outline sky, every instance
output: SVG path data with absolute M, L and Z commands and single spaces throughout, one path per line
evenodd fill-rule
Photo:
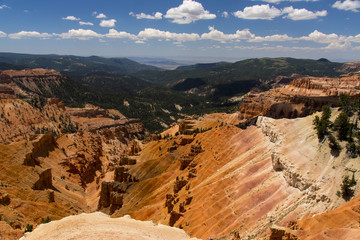
M 360 61 L 360 0 L 210 0 L 60 0 L 0 0 L 0 52 L 9 52 L 39 54 L 62 54 L 86 56 L 123 57 L 127 56 L 142 57 L 166 57 L 176 59 L 196 58 L 225 60 L 230 59 L 241 59 L 259 57 L 288 57 L 317 59 L 322 57 L 337 61 Z

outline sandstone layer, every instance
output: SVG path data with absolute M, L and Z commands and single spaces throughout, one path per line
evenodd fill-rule
M 90 106 L 83 109 L 63 108 L 58 100 L 47 99 L 41 108 L 21 99 L 0 99 L 0 110 L 2 117 L 0 121 L 0 163 L 1 170 L 0 179 L 0 191 L 4 204 L 0 204 L 0 236 L 6 239 L 18 239 L 23 233 L 26 225 L 30 224 L 35 226 L 48 217 L 54 220 L 78 213 L 95 211 L 97 208 L 101 183 L 111 178 L 111 172 L 118 163 L 123 155 L 134 154 L 134 149 L 139 148 L 136 139 L 145 133 L 142 123 L 136 119 L 127 119 L 119 112 L 112 110 L 105 110 Z
M 325 104 L 333 106 L 337 106 L 340 94 L 346 94 L 353 96 L 360 94 L 360 73 L 353 73 L 337 78 L 317 77 L 293 75 L 285 84 L 277 84 L 281 86 L 265 92 L 257 93 L 250 92 L 244 99 L 240 107 L 239 111 L 243 120 L 260 116 L 268 116 L 274 118 L 294 118 L 306 116 L 313 110 L 321 110 L 321 107 Z M 283 81 L 279 77 L 278 82 Z
M 345 201 L 337 196 L 343 176 L 353 174 L 346 169 L 355 169 L 357 177 L 360 166 L 358 159 L 347 158 L 344 150 L 338 157 L 333 157 L 327 143 L 319 143 L 312 123 L 314 116 L 303 118 L 277 120 L 265 117 L 259 117 L 256 126 L 250 126 L 244 131 L 232 125 L 223 124 L 202 133 L 195 134 L 192 141 L 180 145 L 182 135 L 152 142 L 145 146 L 138 159 L 136 165 L 130 166 L 128 172 L 138 180 L 130 185 L 123 195 L 122 207 L 114 212 L 115 216 L 130 214 L 133 218 L 141 220 L 151 220 L 184 229 L 190 236 L 204 239 L 209 238 L 226 238 L 231 239 L 234 235 L 245 238 L 263 239 L 270 235 L 270 227 L 275 225 L 287 227 L 290 222 L 307 215 L 321 214 L 342 205 Z M 360 192 L 357 185 L 355 193 Z

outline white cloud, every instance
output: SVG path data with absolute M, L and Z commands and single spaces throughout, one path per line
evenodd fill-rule
M 134 16 L 138 19 L 145 19 L 160 20 L 162 19 L 162 16 L 163 14 L 159 12 L 157 12 L 153 15 L 143 13 L 137 14 L 132 13 L 134 12 L 130 12 L 129 15 Z
M 248 7 L 245 7 L 243 11 L 238 11 L 233 13 L 235 17 L 245 19 L 255 20 L 257 19 L 268 20 L 272 20 L 277 17 L 282 15 L 282 11 L 273 6 L 271 8 L 268 3 L 263 5 L 256 5 Z
M 284 18 L 288 18 L 295 21 L 300 20 L 306 20 L 315 19 L 319 17 L 323 17 L 327 15 L 327 11 L 325 10 L 314 12 L 308 10 L 304 8 L 300 9 L 295 9 L 291 6 L 289 7 L 285 7 L 282 12 L 288 15 L 284 16 Z
M 101 20 L 100 25 L 102 27 L 115 27 L 115 23 L 118 22 L 114 19 L 111 19 L 107 20 Z
M 222 32 L 218 30 L 217 30 L 213 27 L 209 27 L 210 32 L 209 33 L 205 33 L 201 35 L 201 39 L 218 41 L 224 43 L 228 41 L 233 41 L 243 39 L 250 39 L 255 37 L 255 35 L 251 33 L 249 29 L 239 30 L 237 30 L 235 34 L 225 34 Z
M 48 38 L 52 36 L 51 34 L 47 33 L 40 33 L 36 31 L 19 31 L 21 32 L 9 34 L 8 37 L 12 39 L 32 38 Z
M 8 35 L 4 32 L 0 31 L 0 37 L 6 37 Z
M 111 38 L 128 38 L 134 40 L 138 39 L 137 38 L 137 36 L 123 31 L 120 31 L 120 32 L 114 29 L 110 29 L 108 34 L 105 35 L 106 37 Z
M 334 43 L 331 43 L 327 46 L 322 49 L 338 50 L 343 50 L 351 48 L 351 43 L 347 42 L 342 43 L 336 42 L 332 42 Z
M 80 19 L 81 18 L 77 18 L 74 16 L 66 16 L 68 17 L 64 17 L 61 19 L 66 20 L 75 21 L 79 21 Z
M 96 19 L 97 18 L 107 18 L 107 16 L 105 14 L 101 13 L 97 15 L 96 15 L 97 13 L 98 12 L 94 12 L 96 16 Z
M 94 24 L 90 22 L 86 22 L 80 21 L 79 24 L 82 25 L 88 25 L 93 26 Z
M 191 0 L 183 0 L 183 2 L 180 6 L 173 8 L 169 9 L 164 17 L 167 18 L 172 19 L 173 24 L 174 23 L 183 24 L 187 24 L 200 20 L 215 19 L 216 15 L 215 14 L 211 14 L 209 11 L 205 10 L 201 3 Z
M 103 36 L 103 35 L 97 33 L 91 30 L 85 29 L 80 29 L 74 30 L 76 29 L 72 29 L 65 33 L 57 34 L 60 37 L 64 39 L 75 39 L 84 40 L 88 40 L 92 38 L 99 38 Z
M 299 39 L 304 40 L 311 41 L 319 43 L 331 43 L 336 42 L 343 41 L 347 38 L 343 36 L 338 36 L 338 35 L 334 33 L 330 34 L 325 34 L 316 30 L 315 31 L 311 33 L 307 36 L 300 37 Z
M 360 43 L 360 34 L 359 34 L 355 36 L 351 36 L 347 37 L 347 39 L 346 40 L 350 42 Z
M 286 34 L 280 34 L 282 35 L 277 34 L 275 35 L 271 35 L 263 37 L 258 36 L 252 39 L 249 39 L 249 42 L 276 42 L 287 41 L 296 40 L 292 37 L 290 37 Z
M 145 30 L 139 32 L 138 37 L 142 40 L 154 39 L 165 40 L 171 41 L 171 40 L 179 42 L 193 41 L 200 40 L 200 38 L 199 34 L 195 33 L 174 33 L 166 31 L 162 31 L 157 29 L 150 28 L 146 28 Z
M 299 1 L 313 2 L 320 1 L 318 0 L 261 0 L 264 2 L 273 3 L 278 4 L 278 3 L 287 1 L 290 2 L 301 2 Z M 258 1 L 256 0 L 251 0 L 254 1 Z
M 349 11 L 349 10 L 354 12 L 358 12 L 358 10 L 360 7 L 360 1 L 358 0 L 345 0 L 344 2 L 338 1 L 337 1 L 331 6 L 334 8 L 336 8 L 340 10 L 344 10 Z
M 222 14 L 222 17 L 227 18 L 229 17 L 229 13 L 226 11 L 225 10 Z
M 0 10 L 6 8 L 11 8 L 9 6 L 5 5 L 0 5 Z

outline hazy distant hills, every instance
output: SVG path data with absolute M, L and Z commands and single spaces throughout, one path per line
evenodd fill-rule
M 37 55 L 27 54 L 5 53 L 0 53 L 0 63 L 5 64 L 19 65 L 28 68 L 38 68 L 53 69 L 63 73 L 74 74 L 82 74 L 92 72 L 101 71 L 124 74 L 131 74 L 140 71 L 148 70 L 157 71 L 161 69 L 156 67 L 139 63 L 126 58 L 104 58 L 96 56 L 85 57 L 66 55 Z
M 187 78 L 200 78 L 209 84 L 213 85 L 245 80 L 272 80 L 277 76 L 281 75 L 288 76 L 294 73 L 306 75 L 319 76 L 336 76 L 340 74 L 338 70 L 343 64 L 320 60 L 321 61 L 306 59 L 282 58 L 261 58 L 259 59 L 251 59 L 240 61 L 234 63 L 222 62 L 206 64 L 198 64 L 187 66 L 181 66 L 174 70 L 157 72 L 151 71 L 140 72 L 136 73 L 136 76 L 152 81 L 158 84 L 167 84 Z

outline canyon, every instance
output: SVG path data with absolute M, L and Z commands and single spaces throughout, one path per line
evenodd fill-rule
M 360 92 L 360 73 L 354 73 L 332 78 L 293 75 L 289 77 L 278 77 L 273 88 L 262 93 L 255 89 L 245 96 L 238 111 L 231 114 L 219 113 L 207 114 L 200 117 L 190 116 L 178 121 L 160 134 L 149 134 L 139 119 L 129 119 L 117 110 L 101 108 L 88 104 L 81 108 L 68 108 L 60 99 L 40 97 L 52 95 L 53 85 L 60 85 L 63 78 L 57 71 L 40 69 L 19 71 L 1 71 L 0 128 L 0 236 L 5 239 L 20 239 L 27 224 L 38 226 L 33 233 L 26 233 L 23 239 L 39 239 L 41 235 L 56 239 L 52 232 L 60 226 L 69 230 L 63 233 L 85 238 L 101 236 L 121 237 L 120 230 L 114 230 L 116 224 L 123 226 L 129 231 L 129 240 L 137 231 L 145 239 L 176 239 L 198 238 L 203 239 L 321 239 L 360 236 L 359 223 L 360 210 L 359 185 L 354 188 L 355 197 L 349 203 L 337 195 L 344 176 L 354 176 L 358 179 L 360 172 L 359 158 L 351 158 L 342 150 L 338 156 L 332 155 L 327 140 L 319 142 L 313 124 L 314 117 L 324 104 L 332 106 L 332 122 L 339 114 L 338 104 L 340 94 L 345 93 L 355 98 Z M 92 231 L 85 230 L 75 231 L 76 225 L 91 224 Z M 52 222 L 44 223 L 45 217 L 51 217 Z M 131 220 L 127 215 L 134 219 L 154 223 Z M 153 232 L 163 233 L 160 237 Z M 345 150 L 345 143 L 340 144 Z

